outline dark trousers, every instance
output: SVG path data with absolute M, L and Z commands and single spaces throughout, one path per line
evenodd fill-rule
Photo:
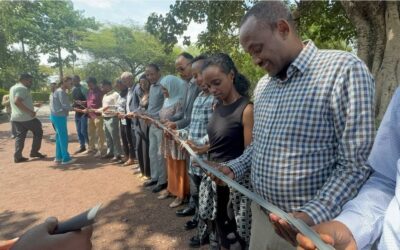
M 195 174 L 189 174 L 190 180 L 190 198 L 189 207 L 197 209 L 196 210 L 196 212 L 192 219 L 193 220 L 198 221 L 199 215 L 198 216 L 199 198 L 199 189 L 202 178 L 203 177 Z
M 22 122 L 12 121 L 12 126 L 14 126 L 16 132 L 15 145 L 15 150 L 14 159 L 18 159 L 22 158 L 22 152 L 24 148 L 25 141 L 27 133 L 30 130 L 33 134 L 33 139 L 32 143 L 31 154 L 35 154 L 39 152 L 41 145 L 43 135 L 43 131 L 41 122 L 36 118 L 32 119 L 33 120 Z
M 135 150 L 135 146 L 133 140 L 132 134 L 131 121 L 130 119 L 126 119 L 126 125 L 123 125 L 120 120 L 120 131 L 122 142 L 122 144 L 125 156 L 126 157 L 130 159 L 135 159 L 136 157 Z
M 81 148 L 85 148 L 85 144 L 89 144 L 88 133 L 88 123 L 87 119 L 88 119 L 86 115 L 75 115 L 75 123 L 78 137 L 80 145 Z
M 228 250 L 230 247 L 230 240 L 228 240 L 228 234 L 236 232 L 236 223 L 234 218 L 229 218 L 228 213 L 228 206 L 230 195 L 230 190 L 228 186 L 221 186 L 217 185 L 217 208 L 216 225 L 216 229 L 219 240 L 220 245 Z
M 139 164 L 140 169 L 142 174 L 147 177 L 151 177 L 150 165 L 149 152 L 149 127 L 143 120 L 139 120 L 138 122 L 137 129 L 137 134 L 138 146 L 137 153 Z

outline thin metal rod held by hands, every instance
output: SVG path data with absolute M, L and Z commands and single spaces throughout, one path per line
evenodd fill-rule
M 334 247 L 325 243 L 320 239 L 319 235 L 310 228 L 306 223 L 299 219 L 297 219 L 282 210 L 276 206 L 265 200 L 260 195 L 253 192 L 231 179 L 213 167 L 209 165 L 199 158 L 197 154 L 192 150 L 190 146 L 175 133 L 170 129 L 166 127 L 160 122 L 150 117 L 146 117 L 153 123 L 158 127 L 163 130 L 170 134 L 173 138 L 183 146 L 193 159 L 195 161 L 200 165 L 200 167 L 210 173 L 247 197 L 258 204 L 269 212 L 275 214 L 289 223 L 292 227 L 296 229 L 301 233 L 312 240 L 318 249 L 323 250 L 334 250 Z

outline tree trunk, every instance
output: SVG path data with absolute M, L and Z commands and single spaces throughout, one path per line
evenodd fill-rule
M 26 56 L 25 45 L 23 37 L 21 40 L 21 44 L 23 56 L 26 60 Z
M 399 65 L 400 59 L 400 27 L 399 6 L 399 2 L 373 1 L 364 2 L 358 1 L 341 1 L 348 17 L 357 29 L 357 42 L 358 56 L 365 61 L 374 76 L 376 81 L 375 112 L 377 125 L 379 124 L 393 95 L 394 92 L 399 85 L 400 71 Z
M 63 66 L 61 54 L 61 47 L 59 46 L 57 47 L 58 51 L 58 64 L 59 68 L 60 82 L 62 81 L 63 75 Z

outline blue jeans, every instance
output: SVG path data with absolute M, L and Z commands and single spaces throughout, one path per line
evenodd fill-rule
M 50 118 L 55 128 L 56 132 L 56 160 L 59 160 L 63 162 L 67 162 L 67 161 L 71 160 L 70 156 L 68 152 L 68 138 L 67 121 L 67 117 L 65 116 L 57 116 L 51 115 Z
M 85 148 L 85 144 L 87 143 L 87 144 L 89 143 L 88 134 L 88 119 L 86 115 L 76 116 L 75 114 L 75 123 L 79 141 L 80 145 L 81 148 Z

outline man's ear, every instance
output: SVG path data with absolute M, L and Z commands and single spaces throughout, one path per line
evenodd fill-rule
M 276 24 L 276 31 L 280 34 L 283 39 L 286 39 L 289 35 L 291 31 L 291 28 L 288 22 L 284 19 L 279 19 Z

